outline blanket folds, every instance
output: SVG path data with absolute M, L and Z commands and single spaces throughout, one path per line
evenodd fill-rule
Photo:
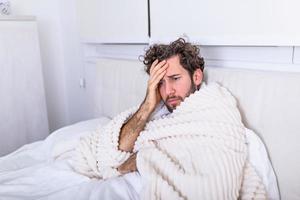
M 266 191 L 260 179 L 251 165 L 247 162 L 247 147 L 245 141 L 245 128 L 241 121 L 241 117 L 234 98 L 226 89 L 216 84 L 210 84 L 186 98 L 176 109 L 173 113 L 162 118 L 149 121 L 144 129 L 140 134 L 134 146 L 134 152 L 137 152 L 137 167 L 140 174 L 148 183 L 143 194 L 142 199 L 266 199 Z M 137 107 L 122 113 L 111 121 L 110 123 L 87 138 L 82 139 L 81 143 L 77 150 L 73 165 L 75 170 L 90 177 L 100 178 L 104 179 L 118 175 L 116 168 L 129 157 L 130 153 L 118 150 L 118 140 L 120 129 L 124 123 L 137 109 Z

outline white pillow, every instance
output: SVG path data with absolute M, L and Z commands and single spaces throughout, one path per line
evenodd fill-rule
M 268 199 L 272 200 L 276 200 L 280 199 L 279 191 L 278 189 L 277 180 L 272 166 L 267 152 L 264 144 L 260 138 L 253 131 L 249 129 L 246 129 L 246 140 L 248 144 L 248 148 L 249 154 L 248 153 L 250 163 L 254 166 L 258 174 L 262 179 L 268 193 Z

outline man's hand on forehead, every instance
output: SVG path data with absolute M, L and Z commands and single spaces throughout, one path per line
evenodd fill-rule
M 160 81 L 164 76 L 166 74 L 166 70 L 168 67 L 168 63 L 164 60 L 160 62 L 159 62 L 157 58 L 152 64 L 150 70 L 150 75 L 148 83 L 148 87 L 153 87 L 153 89 L 155 89 L 157 88 Z
M 144 102 L 148 104 L 150 106 L 150 110 L 156 109 L 155 108 L 160 101 L 161 99 L 161 97 L 158 90 L 158 86 L 161 79 L 165 76 L 167 68 L 168 68 L 168 63 L 164 60 L 160 62 L 157 60 L 155 60 L 152 64 L 150 70 L 150 76 L 148 81 L 147 94 Z
M 150 70 L 150 76 L 153 75 L 153 76 L 155 75 L 159 75 L 167 69 L 168 65 L 169 64 L 165 61 L 167 60 L 164 60 L 160 62 L 159 62 L 157 58 L 152 64 Z
M 150 76 L 148 81 L 147 92 L 146 96 L 143 102 L 138 110 L 127 122 L 123 127 L 122 125 L 120 136 L 119 149 L 124 151 L 131 152 L 133 149 L 134 144 L 139 134 L 145 126 L 152 113 L 161 100 L 161 96 L 158 90 L 158 85 L 160 81 L 164 76 L 166 74 L 166 70 L 169 64 L 165 61 L 158 62 L 158 59 L 152 63 L 150 70 Z M 123 171 L 128 172 L 128 166 L 132 166 L 136 161 L 132 162 L 123 165 L 119 170 Z M 131 171 L 135 167 L 129 167 Z
M 157 58 L 152 64 L 150 70 L 150 75 L 151 73 L 155 68 L 159 68 L 166 64 L 167 63 L 166 60 L 163 60 L 159 62 L 159 61 Z

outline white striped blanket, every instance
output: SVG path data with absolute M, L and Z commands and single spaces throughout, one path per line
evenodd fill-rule
M 134 152 L 137 152 L 137 165 L 139 173 L 149 182 L 143 193 L 143 199 L 206 199 L 210 200 L 243 199 L 267 199 L 265 188 L 256 173 L 247 160 L 247 146 L 245 142 L 245 128 L 241 121 L 241 117 L 234 97 L 224 88 L 216 84 L 210 84 L 186 98 L 176 109 L 173 113 L 160 119 L 151 120 L 140 134 L 134 146 Z M 118 140 L 120 129 L 125 121 L 133 114 L 136 108 L 134 108 L 121 114 L 115 118 L 106 126 L 82 140 L 75 157 L 73 165 L 75 170 L 90 177 L 105 178 L 119 175 L 116 168 L 129 157 L 130 153 L 118 151 Z

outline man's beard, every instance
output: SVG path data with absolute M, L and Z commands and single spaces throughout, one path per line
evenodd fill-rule
M 178 101 L 183 102 L 185 98 L 189 96 L 190 94 L 194 93 L 197 89 L 197 88 L 193 81 L 192 82 L 190 89 L 185 96 L 186 97 L 176 96 L 169 96 L 167 97 L 165 102 L 164 103 L 169 111 L 170 112 L 172 113 L 174 109 L 175 109 L 177 105 L 175 106 L 171 106 L 166 103 L 171 99 L 174 100 L 180 100 Z

